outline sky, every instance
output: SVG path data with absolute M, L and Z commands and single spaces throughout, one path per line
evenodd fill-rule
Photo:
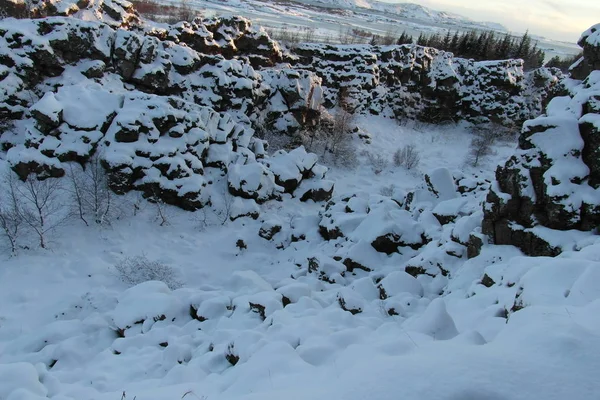
M 524 32 L 529 28 L 530 33 L 544 36 L 551 39 L 572 42 L 576 42 L 581 33 L 591 26 L 600 22 L 600 1 L 596 0 L 413 0 L 411 1 L 437 10 L 454 12 L 479 21 L 490 21 L 500 23 L 513 32 Z M 405 2 L 399 1 L 387 0 L 387 2 Z M 404 0 L 408 3 L 412 0 Z

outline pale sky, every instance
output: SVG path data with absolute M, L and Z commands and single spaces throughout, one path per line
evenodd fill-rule
M 512 32 L 523 32 L 529 29 L 530 33 L 544 36 L 551 39 L 575 42 L 583 31 L 595 24 L 600 22 L 600 0 L 413 0 L 412 2 L 438 10 L 454 12 L 476 20 L 497 22 L 502 24 Z M 389 2 L 404 2 L 402 1 L 386 0 Z

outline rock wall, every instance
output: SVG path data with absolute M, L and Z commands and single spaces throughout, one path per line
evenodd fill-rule
M 143 191 L 145 195 L 191 210 L 211 203 L 208 186 L 223 177 L 227 179 L 230 193 L 241 198 L 235 208 L 257 216 L 255 203 L 278 197 L 283 191 L 303 197 L 308 189 L 295 192 L 302 181 L 306 187 L 333 189 L 330 182 L 320 185 L 326 170 L 314 162 L 309 166 L 298 162 L 298 171 L 303 171 L 294 188 L 285 188 L 277 184 L 283 179 L 265 155 L 263 142 L 253 138 L 252 123 L 267 105 L 281 98 L 286 100 L 277 113 L 276 126 L 286 131 L 300 125 L 297 119 L 320 106 L 320 79 L 310 72 L 284 69 L 257 71 L 245 57 L 229 59 L 218 53 L 220 48 L 225 54 L 236 50 L 249 26 L 246 20 L 234 18 L 225 23 L 214 19 L 213 34 L 201 23 L 181 23 L 162 33 L 156 30 L 144 32 L 113 28 L 106 24 L 62 17 L 53 17 L 34 20 L 3 20 L 0 24 L 0 117 L 3 121 L 0 142 L 13 169 L 24 179 L 33 172 L 41 179 L 64 176 L 69 161 L 84 164 L 95 154 L 109 172 L 112 189 L 119 194 L 134 189 Z M 285 153 L 278 156 L 284 163 L 293 164 L 299 155 Z M 263 63 L 276 48 L 272 41 L 266 41 L 273 46 L 264 49 Z M 201 53 L 186 44 L 183 39 L 210 53 Z M 266 37 L 259 32 L 256 41 Z
M 323 78 L 326 106 L 333 107 L 341 96 L 357 111 L 403 118 L 414 118 L 433 123 L 451 120 L 465 119 L 474 122 L 493 122 L 509 125 L 528 119 L 540 113 L 545 100 L 556 87 L 561 76 L 559 70 L 543 68 L 530 73 L 524 73 L 522 60 L 489 61 L 479 62 L 455 57 L 450 53 L 416 45 L 386 46 L 355 45 L 301 44 L 295 48 L 288 60 L 294 67 L 313 71 Z
M 0 100 L 3 104 L 0 113 L 14 117 L 20 116 L 31 101 L 22 97 L 22 91 L 31 90 L 40 95 L 43 91 L 35 87 L 47 78 L 61 77 L 69 67 L 86 60 L 95 61 L 88 70 L 82 72 L 87 78 L 97 80 L 112 74 L 135 89 L 158 95 L 176 95 L 189 101 L 233 114 L 239 121 L 249 124 L 270 99 L 279 96 L 296 98 L 284 117 L 291 121 L 295 121 L 294 115 L 302 115 L 307 109 L 320 106 L 310 97 L 313 87 L 320 86 L 320 80 L 316 75 L 306 71 L 283 72 L 270 70 L 264 75 L 254 67 L 275 62 L 280 56 L 280 49 L 263 31 L 250 29 L 249 22 L 241 17 L 224 20 L 215 19 L 191 23 L 180 23 L 164 30 L 153 29 L 143 32 L 112 28 L 106 24 L 69 18 L 54 17 L 35 20 L 7 21 L 0 26 L 0 53 L 1 77 L 9 79 Z M 250 57 L 245 55 L 253 46 L 259 49 Z M 282 74 L 290 80 L 281 79 Z
M 121 27 L 126 28 L 140 25 L 141 20 L 134 8 L 132 3 L 126 0 L 32 0 L 25 2 L 17 0 L 0 0 L 0 9 L 6 10 L 7 15 L 22 18 L 38 18 L 52 16 L 78 17 L 87 20 L 100 21 L 114 27 Z
M 582 80 L 593 71 L 600 69 L 600 24 L 596 24 L 584 32 L 578 41 L 578 45 L 583 48 L 583 57 L 570 67 L 570 73 L 573 78 Z
M 484 207 L 483 233 L 488 235 L 494 243 L 515 245 L 529 255 L 555 255 L 561 252 L 557 231 L 581 230 L 590 231 L 600 227 L 600 66 L 597 62 L 600 58 L 600 50 L 596 26 L 584 33 L 579 43 L 584 45 L 586 59 L 577 63 L 594 69 L 582 82 L 572 81 L 568 95 L 554 98 L 549 103 L 544 114 L 523 124 L 517 152 L 503 165 L 498 168 Z M 596 40 L 594 47 L 589 43 Z

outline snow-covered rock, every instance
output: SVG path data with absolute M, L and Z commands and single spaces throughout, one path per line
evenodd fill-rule
M 600 164 L 598 160 L 600 140 L 600 110 L 597 106 L 597 98 L 600 93 L 600 70 L 593 70 L 585 80 L 571 88 L 569 96 L 554 98 L 548 105 L 544 115 L 524 123 L 519 140 L 519 147 L 514 155 L 496 171 L 496 181 L 492 183 L 484 209 L 483 233 L 489 235 L 495 244 L 514 244 L 528 255 L 555 255 L 572 247 L 569 230 L 591 231 L 600 226 Z
M 595 24 L 584 32 L 583 32 L 578 41 L 578 45 L 583 48 L 583 57 L 570 67 L 571 76 L 576 79 L 583 79 L 590 74 L 591 71 L 600 70 L 600 24 Z
M 543 73 L 536 72 L 524 73 L 522 60 L 482 61 L 478 62 L 454 57 L 451 53 L 417 45 L 385 46 L 357 45 L 300 44 L 288 58 L 293 66 L 318 73 L 323 79 L 325 106 L 330 107 L 335 105 L 341 92 L 346 98 L 345 102 L 356 111 L 402 118 L 410 118 L 436 123 L 446 120 L 464 119 L 475 122 L 494 122 L 512 126 L 516 122 L 523 121 L 538 114 L 547 98 L 558 83 L 560 71 L 541 68 Z

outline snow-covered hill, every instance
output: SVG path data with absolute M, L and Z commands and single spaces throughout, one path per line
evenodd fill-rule
M 408 19 L 432 23 L 436 23 L 467 26 L 492 29 L 500 31 L 507 31 L 507 29 L 500 24 L 491 22 L 484 22 L 474 21 L 466 17 L 453 13 L 443 11 L 439 11 L 414 3 L 391 3 L 374 0 L 293 0 L 297 2 L 309 4 L 320 4 L 328 7 L 335 8 L 351 9 L 356 11 L 369 10 L 396 15 Z

